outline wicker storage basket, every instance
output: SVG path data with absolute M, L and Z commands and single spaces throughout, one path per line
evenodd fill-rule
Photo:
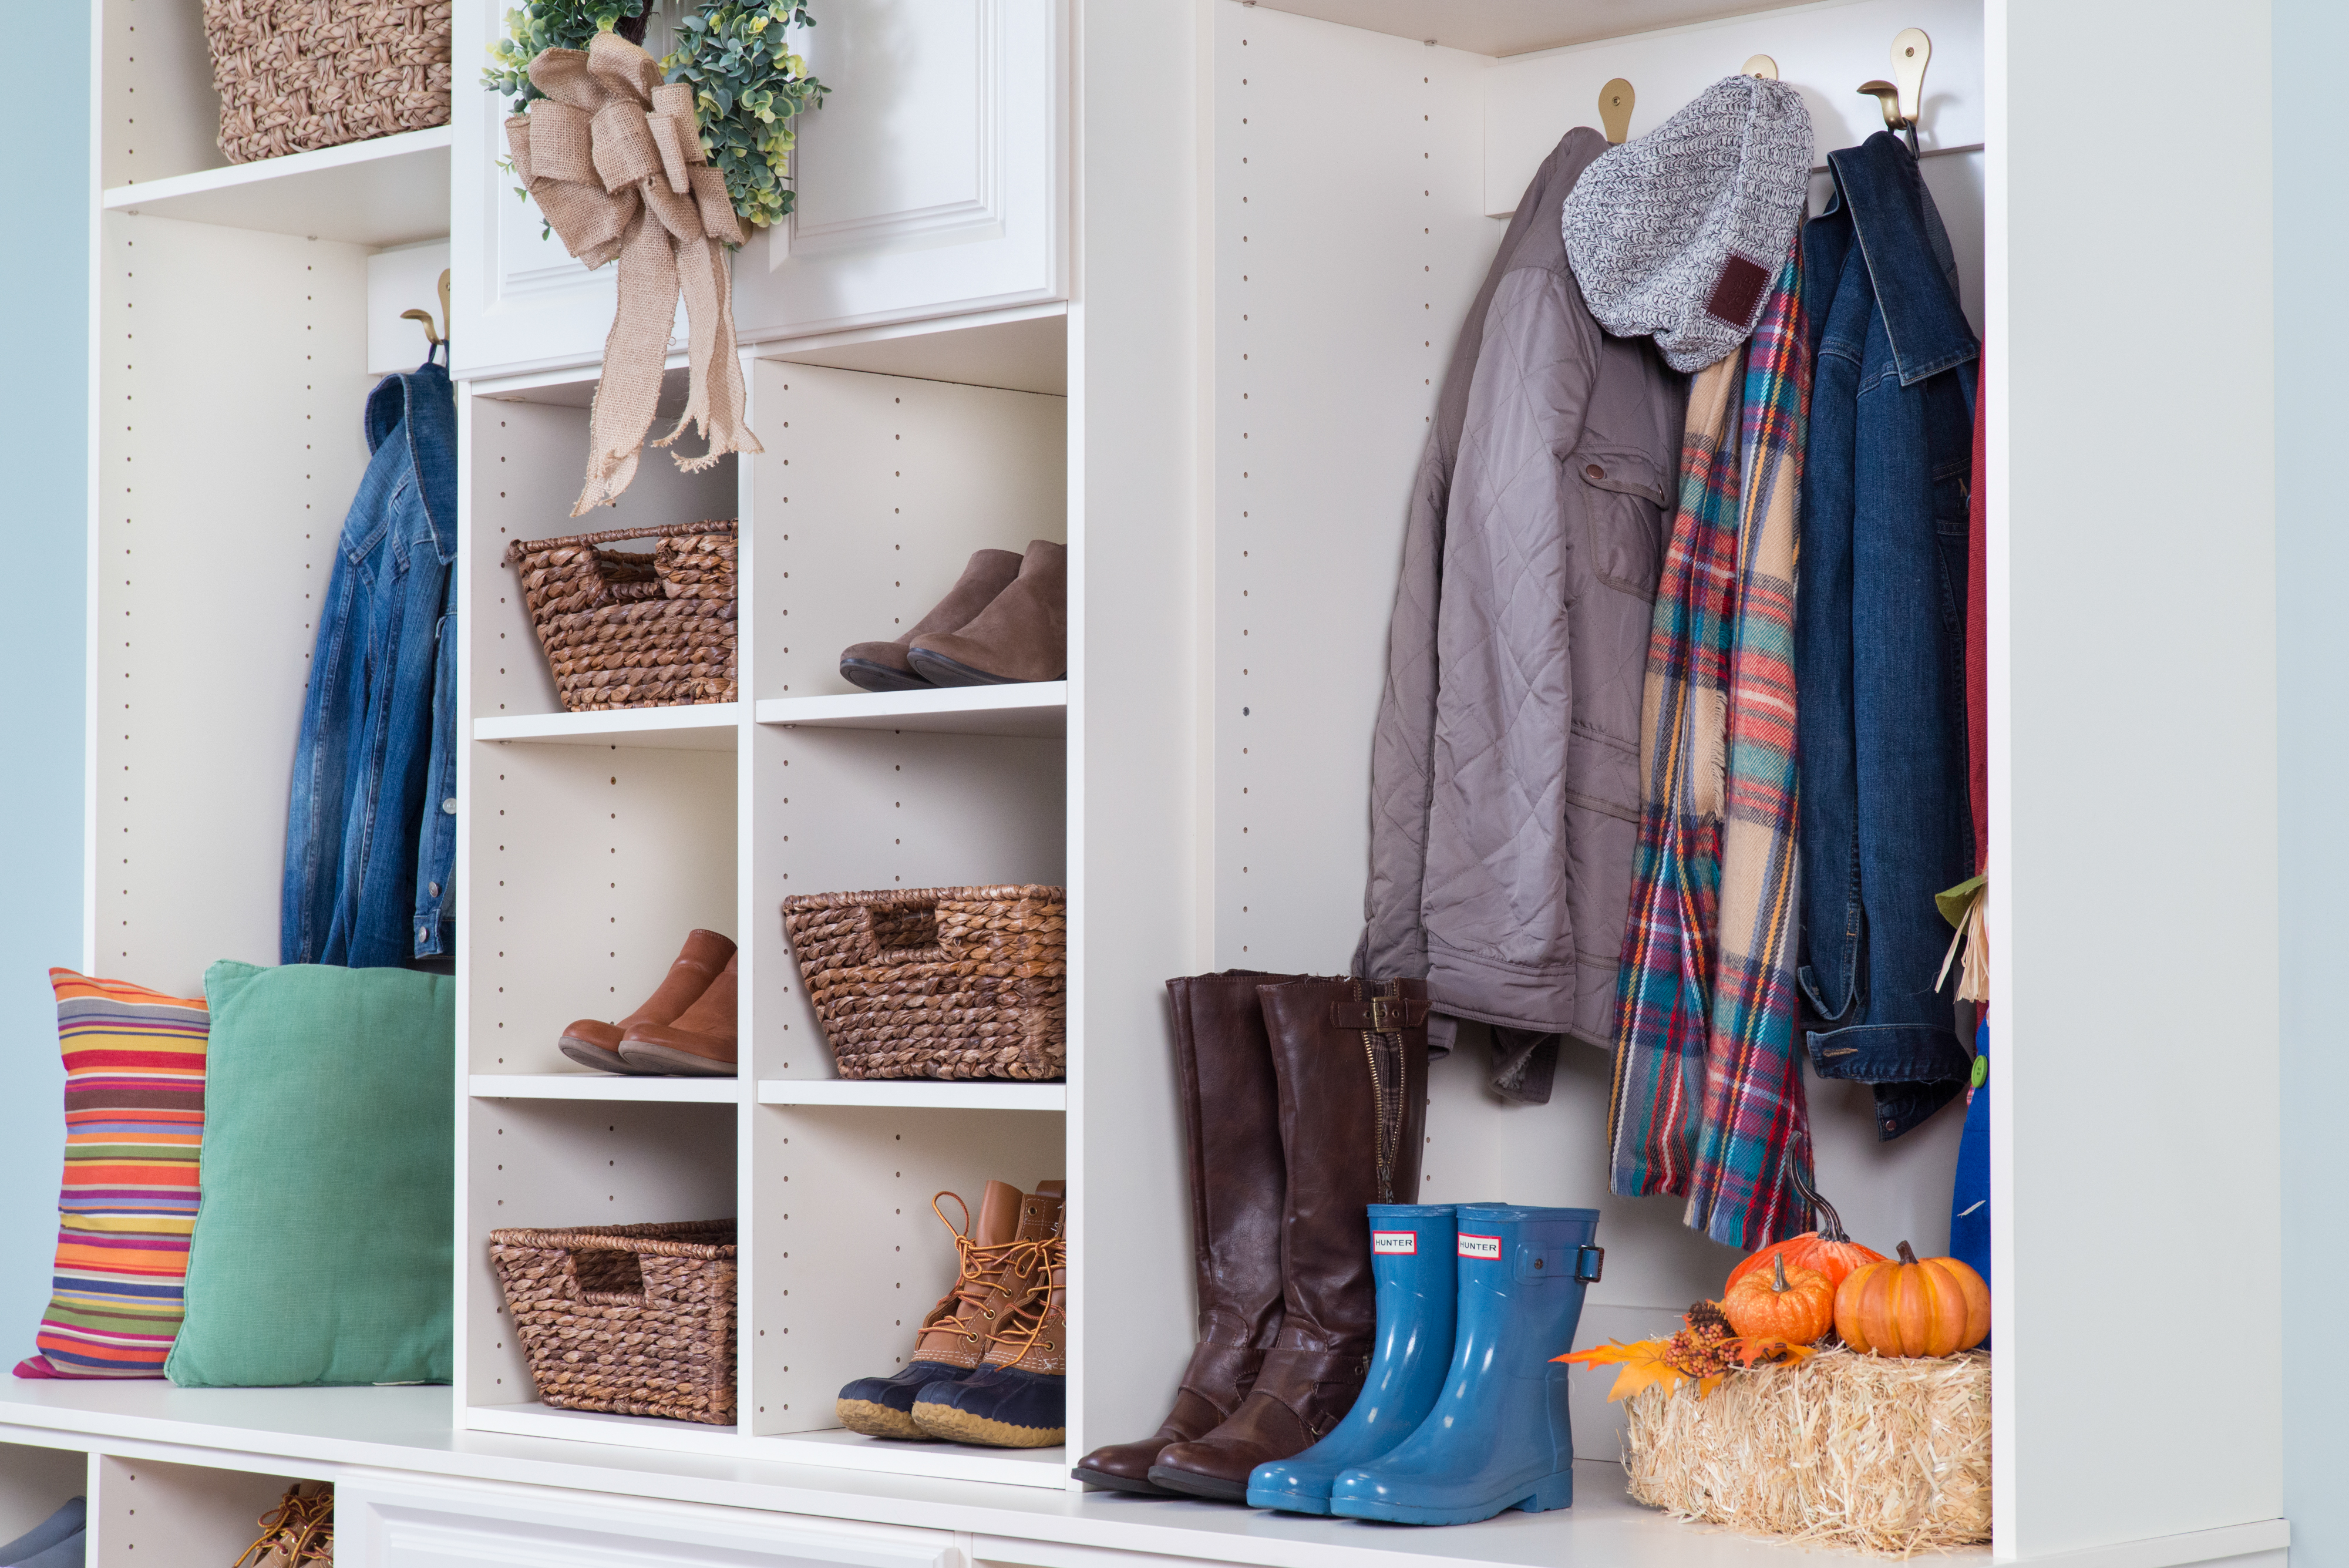
M 791 898 L 782 905 L 787 932 L 816 1014 L 829 1039 L 841 1078 L 1052 1079 L 1065 1075 L 1066 907 L 1063 888 L 1045 886 L 995 886 L 825 894 Z
M 1991 1355 L 1980 1351 L 1945 1358 L 1898 1358 L 1857 1355 L 1837 1345 L 1795 1366 L 1761 1366 L 1728 1376 L 1705 1397 L 1692 1386 L 1644 1388 L 1628 1401 L 1624 1459 L 1630 1497 L 1680 1518 L 1889 1557 L 1988 1542 L 1991 1538 Z
M 542 1402 L 555 1407 L 729 1425 L 736 1421 L 736 1226 L 729 1220 L 626 1225 L 590 1230 L 500 1229 L 491 1232 L 492 1258 Z
M 733 701 L 737 694 L 736 522 L 730 520 L 512 542 L 505 557 L 518 571 L 525 602 L 565 710 L 574 711 Z M 650 554 L 605 548 L 611 543 L 650 538 L 658 542 Z
M 202 16 L 221 109 L 218 141 L 233 164 L 328 147 L 450 122 L 453 0 L 203 0 Z

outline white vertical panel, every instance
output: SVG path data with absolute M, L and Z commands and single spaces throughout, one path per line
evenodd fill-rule
M 1990 319 L 1992 846 L 1992 971 L 2004 1029 L 1993 1033 L 1998 1551 L 2023 1558 L 2276 1516 L 2280 1510 L 2275 519 L 2271 122 L 2261 110 L 2216 134 L 2172 139 L 2160 158 L 2081 158 L 2109 136 L 2105 115 L 2077 90 L 2083 60 L 2110 81 L 2215 83 L 2264 106 L 2271 71 L 2268 5 L 1992 0 Z M 2106 1321 L 2084 1356 L 2078 1313 L 2118 1270 L 2222 1236 L 2228 1259 L 2166 1313 Z M 2236 1345 L 2224 1377 L 2114 1376 L 2114 1366 L 2159 1365 L 2178 1345 L 2215 1334 Z M 2192 256 L 2191 278 L 2154 259 Z
M 288 787 L 313 648 L 344 520 L 368 457 L 363 436 L 365 254 L 357 247 L 149 217 L 108 214 L 100 223 L 93 671 L 93 966 L 155 986 L 199 995 L 204 967 L 220 957 L 275 962 Z

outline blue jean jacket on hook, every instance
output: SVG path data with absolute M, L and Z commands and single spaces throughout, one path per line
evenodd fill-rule
M 372 458 L 345 523 L 320 618 L 292 777 L 281 916 L 281 962 L 390 968 L 454 950 L 456 583 L 457 515 L 456 411 L 448 372 L 429 361 L 414 372 L 384 378 L 367 400 L 364 425 Z
M 1816 1074 L 1871 1085 L 1878 1137 L 1896 1138 L 1928 1117 L 1965 1086 L 1971 1058 L 1955 1033 L 1952 991 L 1935 989 L 1951 933 L 1932 898 L 1974 871 L 1968 784 L 1963 635 L 1976 338 L 1960 309 L 1953 254 L 1911 152 L 1889 133 L 1877 133 L 1859 147 L 1830 153 L 1837 198 L 1805 231 L 1805 276 L 1816 356 L 1800 532 L 1795 634 L 1803 935 L 1798 982 Z

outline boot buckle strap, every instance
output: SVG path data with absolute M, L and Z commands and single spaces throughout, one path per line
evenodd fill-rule
M 1340 1000 L 1331 1004 L 1331 1025 L 1341 1030 L 1364 1031 L 1375 1033 L 1396 1033 L 1425 1023 L 1429 1005 L 1424 998 L 1375 995 L 1361 1000 Z
M 1605 1249 L 1597 1245 L 1586 1243 L 1580 1246 L 1578 1251 L 1574 1277 L 1579 1282 L 1597 1283 L 1602 1278 Z

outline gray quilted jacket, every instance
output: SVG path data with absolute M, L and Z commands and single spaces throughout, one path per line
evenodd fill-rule
M 1559 209 L 1580 173 L 1608 145 L 1596 131 L 1579 128 L 1565 137 L 1527 188 L 1454 349 L 1412 499 L 1372 757 L 1371 849 L 1361 967 L 1367 975 L 1426 977 L 1437 1044 L 1450 1043 L 1445 1016 L 1611 1045 L 1616 979 L 1640 811 L 1640 709 L 1650 620 L 1676 483 L 1687 385 L 1663 364 L 1651 338 L 1607 337 L 1588 309 L 1564 255 Z

